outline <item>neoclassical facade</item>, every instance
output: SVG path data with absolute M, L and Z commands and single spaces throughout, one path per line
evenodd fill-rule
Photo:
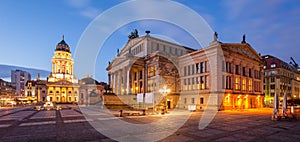
M 154 107 L 158 106 L 166 101 L 166 105 L 170 109 L 177 107 L 186 109 L 190 106 L 194 106 L 198 109 L 216 109 L 220 110 L 227 109 L 238 109 L 257 108 L 263 106 L 263 64 L 262 59 L 256 51 L 246 42 L 244 37 L 242 43 L 224 43 L 217 41 L 217 34 L 215 34 L 214 39 L 209 46 L 199 50 L 196 50 L 150 36 L 148 31 L 147 35 L 140 37 L 130 38 L 127 43 L 107 67 L 109 84 L 115 94 L 119 96 L 137 96 L 131 100 L 133 104 L 139 102 L 139 93 L 144 97 L 143 104 L 148 103 L 148 107 Z M 152 94 L 153 102 L 147 102 L 147 94 Z M 170 91 L 165 95 L 162 90 L 164 86 Z
M 132 95 L 143 94 L 145 98 L 145 93 L 152 93 L 153 101 L 148 103 L 148 105 L 158 104 L 161 103 L 161 98 L 163 97 L 159 90 L 165 86 L 171 91 L 167 97 L 168 108 L 174 108 L 179 98 L 180 88 L 179 80 L 178 63 L 178 57 L 191 52 L 195 51 L 195 50 L 173 43 L 156 38 L 151 36 L 148 33 L 146 36 L 134 38 L 130 39 L 125 46 L 112 61 L 107 68 L 109 84 L 112 89 L 113 93 L 117 95 Z M 136 103 L 136 100 L 128 103 Z M 123 101 L 128 102 L 128 99 Z
M 263 107 L 263 63 L 261 58 L 257 52 L 245 41 L 245 36 L 241 43 L 224 43 L 217 41 L 217 35 L 215 35 L 214 41 L 207 47 L 185 55 L 179 58 L 179 66 L 182 73 L 181 82 L 182 98 L 179 102 L 183 108 L 188 108 L 189 105 L 195 105 L 197 110 L 212 109 L 226 110 L 231 109 L 239 109 L 258 108 Z

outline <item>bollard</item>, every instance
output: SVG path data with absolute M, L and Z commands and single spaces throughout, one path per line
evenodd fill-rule
M 120 110 L 120 117 L 122 117 L 123 110 Z
M 146 115 L 145 111 L 147 110 L 143 109 L 142 112 L 143 112 L 142 115 Z
M 161 114 L 164 115 L 165 111 L 163 108 Z

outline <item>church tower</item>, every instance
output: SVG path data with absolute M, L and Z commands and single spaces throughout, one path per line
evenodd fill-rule
M 71 53 L 69 45 L 66 43 L 63 36 L 61 41 L 56 45 L 56 49 L 55 50 L 54 55 L 52 58 L 52 71 L 48 79 L 48 82 L 55 82 L 61 80 L 65 80 L 74 83 L 78 83 L 77 79 L 76 78 L 73 73 L 73 65 L 74 63 L 72 58 L 71 57 Z
M 47 101 L 55 102 L 60 103 L 58 102 L 67 103 L 72 103 L 77 102 L 78 98 L 78 92 L 79 94 L 78 87 L 79 89 L 78 81 L 73 73 L 73 68 L 74 62 L 70 55 L 72 55 L 70 49 L 69 45 L 66 43 L 63 36 L 61 41 L 56 45 L 56 48 L 54 52 L 54 56 L 52 58 L 52 70 L 47 80 L 47 84 L 46 85 L 48 89 L 47 90 Z

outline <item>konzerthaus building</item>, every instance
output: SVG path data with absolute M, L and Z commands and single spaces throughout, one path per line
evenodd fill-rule
M 199 50 L 189 48 L 167 41 L 150 36 L 148 31 L 146 36 L 138 37 L 139 35 L 131 36 L 127 43 L 107 67 L 109 84 L 115 94 L 121 97 L 130 96 L 134 101 L 129 101 L 132 105 L 142 103 L 149 107 L 154 107 L 156 109 L 165 104 L 170 109 L 177 107 L 180 108 L 187 108 L 194 105 L 199 110 L 208 108 L 222 110 L 225 109 L 238 109 L 257 108 L 263 106 L 263 64 L 262 59 L 256 51 L 246 42 L 244 35 L 242 43 L 222 43 L 217 40 L 217 34 L 214 35 L 214 39 L 209 46 Z M 139 98 L 141 93 L 144 98 L 142 102 Z M 170 92 L 163 93 L 166 88 Z

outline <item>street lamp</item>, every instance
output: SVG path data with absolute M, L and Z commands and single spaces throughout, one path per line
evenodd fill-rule
M 166 104 L 167 99 L 166 98 L 167 94 L 170 93 L 170 89 L 166 89 L 168 88 L 165 86 L 163 88 L 158 91 L 163 95 L 164 103 L 164 107 L 163 114 L 168 111 L 165 109 L 167 109 Z

